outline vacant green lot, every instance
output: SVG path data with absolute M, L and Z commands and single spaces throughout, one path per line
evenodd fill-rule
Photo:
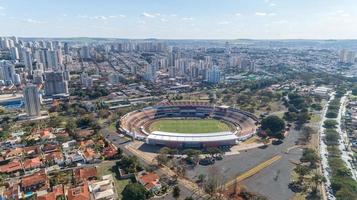
M 195 120 L 185 120 L 175 119 L 177 120 L 172 119 L 168 119 L 166 120 L 161 120 L 153 122 L 149 127 L 150 131 L 162 131 L 166 132 L 185 133 L 209 133 L 218 132 L 229 131 L 230 129 L 229 125 L 225 123 L 218 120 L 211 119 Z

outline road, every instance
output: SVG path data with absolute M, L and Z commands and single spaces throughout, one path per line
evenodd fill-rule
M 257 148 L 244 151 L 237 155 L 233 155 L 225 156 L 223 160 L 217 161 L 214 165 L 208 166 L 198 166 L 193 169 L 187 171 L 187 175 L 191 180 L 196 180 L 199 174 L 205 174 L 209 175 L 210 170 L 214 169 L 221 178 L 223 183 L 230 181 L 245 172 L 259 164 L 276 155 L 282 156 L 282 158 L 253 176 L 241 182 L 249 191 L 263 195 L 270 199 L 279 200 L 283 200 L 290 199 L 295 194 L 288 187 L 290 180 L 290 175 L 295 165 L 290 161 L 298 161 L 302 154 L 301 148 L 290 148 L 295 146 L 301 132 L 293 129 L 292 129 L 291 130 L 281 145 L 270 145 L 265 148 Z M 290 149 L 289 153 L 286 153 L 288 149 Z

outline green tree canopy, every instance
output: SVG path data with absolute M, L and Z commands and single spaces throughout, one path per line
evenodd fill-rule
M 129 183 L 124 189 L 122 193 L 123 198 L 121 199 L 126 200 L 143 200 L 147 199 L 146 196 L 146 191 L 144 187 L 141 184 L 137 183 Z
M 261 128 L 264 130 L 268 131 L 270 134 L 274 136 L 275 135 L 281 134 L 281 133 L 285 128 L 285 123 L 283 119 L 279 118 L 279 117 L 274 115 L 270 115 L 262 120 L 261 124 Z

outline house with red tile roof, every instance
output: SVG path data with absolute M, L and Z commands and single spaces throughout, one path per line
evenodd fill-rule
M 25 177 L 24 176 L 21 180 L 21 190 L 26 193 L 27 192 L 31 191 L 32 192 L 37 191 L 48 190 L 49 188 L 49 181 L 46 174 L 42 171 L 41 171 Z
M 3 173 L 12 174 L 20 171 L 23 170 L 21 162 L 18 160 L 13 160 L 8 163 L 4 165 L 1 165 L 0 168 L 0 173 Z
M 84 160 L 85 158 L 86 163 L 94 163 L 98 161 L 99 161 L 100 155 L 97 153 L 91 148 L 86 148 L 83 152 Z
M 20 185 L 16 182 L 17 183 L 6 183 L 6 188 L 2 195 L 6 199 L 15 199 L 15 200 L 19 199 L 19 195 L 20 195 L 18 190 L 19 186 Z
M 27 160 L 23 161 L 23 168 L 26 170 L 30 170 L 42 167 L 43 165 L 43 164 L 40 157 L 36 157 L 31 159 L 25 159 Z
M 84 182 L 84 184 L 80 186 L 73 188 L 68 189 L 67 194 L 67 200 L 90 200 L 90 195 L 88 187 L 88 183 L 86 182 Z
M 56 200 L 58 197 L 63 196 L 65 195 L 64 191 L 64 187 L 61 183 L 60 185 L 54 186 L 52 189 L 52 191 L 47 193 L 43 195 L 37 196 L 37 200 Z
M 84 129 L 83 130 L 79 130 L 77 133 L 77 136 L 82 139 L 89 138 L 90 136 L 94 134 L 94 130 Z
M 21 156 L 23 153 L 23 148 L 16 148 L 8 150 L 5 154 L 6 159 L 9 159 L 15 157 Z
M 35 146 L 24 147 L 23 150 L 25 154 L 26 155 L 31 157 L 35 157 L 40 155 L 42 152 L 41 147 L 39 145 L 35 145 Z
M 94 140 L 89 139 L 91 140 L 85 140 L 80 142 L 80 148 L 83 149 L 90 148 L 94 148 L 95 144 L 93 141 Z
M 103 149 L 103 153 L 101 153 L 105 156 L 104 157 L 108 159 L 113 158 L 118 154 L 118 151 L 110 144 L 109 146 Z
M 73 173 L 74 173 L 75 182 L 76 184 L 80 184 L 88 180 L 91 180 L 96 179 L 97 171 L 98 170 L 94 167 L 87 167 L 83 168 L 79 168 L 75 169 Z
M 48 143 L 45 144 L 41 147 L 42 151 L 42 152 L 47 153 L 53 152 L 54 151 L 58 151 L 60 147 L 58 144 Z
M 53 151 L 55 152 L 51 152 L 45 155 L 45 162 L 48 163 L 54 163 L 58 165 L 63 165 L 65 161 L 64 157 L 62 153 L 63 152 L 57 151 Z
M 143 171 L 141 173 L 140 171 L 136 177 L 137 181 L 143 185 L 147 191 L 156 191 L 160 189 L 161 189 L 161 184 L 159 181 L 160 178 L 156 173 Z

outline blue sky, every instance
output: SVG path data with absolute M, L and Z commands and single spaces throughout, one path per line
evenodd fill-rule
M 11 35 L 33 37 L 104 37 L 127 38 L 151 38 L 174 39 L 237 39 L 241 38 L 262 39 L 357 39 L 357 0 L 0 0 L 0 35 Z

